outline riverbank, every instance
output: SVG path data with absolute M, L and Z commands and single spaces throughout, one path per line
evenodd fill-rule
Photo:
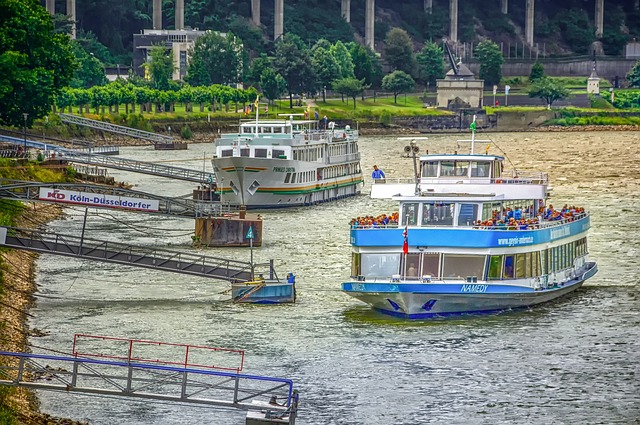
M 35 281 L 37 254 L 26 251 L 16 250 L 9 250 L 1 253 L 2 278 L 0 296 L 0 327 L 2 331 L 0 341 L 0 350 L 15 352 L 29 352 L 33 343 L 28 342 L 28 338 L 38 336 L 39 330 L 29 328 L 29 309 L 36 303 L 33 295 L 37 289 Z M 34 392 L 21 388 L 0 387 L 2 394 L 0 398 L 0 409 L 6 412 L 1 418 L 8 421 L 1 423 L 32 425 L 81 425 L 85 423 L 62 418 L 56 418 L 40 412 L 37 398 Z M 62 216 L 64 210 L 59 206 L 36 203 L 31 205 L 15 220 L 18 227 L 38 227 Z

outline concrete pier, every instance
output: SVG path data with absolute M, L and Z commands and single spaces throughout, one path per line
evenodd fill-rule
M 184 28 L 184 0 L 176 0 L 175 7 L 175 29 L 178 30 L 183 30 Z
M 251 4 L 252 22 L 257 26 L 259 26 L 261 22 L 260 17 L 260 0 L 251 0 Z
M 532 46 L 534 41 L 534 23 L 535 17 L 534 6 L 535 0 L 526 0 L 526 6 L 525 29 L 525 37 L 526 43 Z
M 350 13 L 351 3 L 350 5 L 351 0 L 341 0 L 341 15 L 345 20 L 346 22 L 350 22 Z
M 596 0 L 595 7 L 595 24 L 596 28 L 595 35 L 597 38 L 601 38 L 603 34 L 604 14 L 604 0 Z
M 503 14 L 507 14 L 508 12 L 508 0 L 501 0 L 501 13 Z
M 449 39 L 455 43 L 457 43 L 458 23 L 458 0 L 450 0 L 450 34 Z
M 242 247 L 247 247 L 251 245 L 257 247 L 262 245 L 263 224 L 262 217 L 258 214 L 245 214 L 241 213 L 229 214 L 218 217 L 196 218 L 195 229 L 195 233 L 198 243 L 208 246 L 215 247 L 229 247 L 233 246 Z M 245 237 L 251 226 L 254 237 L 252 242 Z
M 68 15 L 70 22 L 71 20 L 71 39 L 76 39 L 76 4 L 75 0 L 67 0 L 66 5 L 67 3 L 67 17 Z
M 365 19 L 365 45 L 374 50 L 375 46 L 374 30 L 375 16 L 375 0 L 366 0 Z
M 274 0 L 274 40 L 278 39 L 283 35 L 284 29 L 283 31 L 284 13 L 284 0 Z
M 152 11 L 153 17 L 153 29 L 162 29 L 162 0 L 153 0 L 153 13 Z

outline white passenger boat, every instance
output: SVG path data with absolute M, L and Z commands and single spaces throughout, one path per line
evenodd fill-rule
M 239 133 L 225 134 L 215 140 L 215 153 L 212 163 L 218 191 L 222 201 L 245 206 L 249 209 L 305 206 L 339 199 L 359 194 L 363 183 L 358 144 L 358 131 L 347 126 L 341 129 L 329 122 L 326 129 L 320 129 L 318 121 L 294 119 L 294 115 L 289 115 L 287 120 L 253 120 L 240 123 Z
M 575 290 L 598 271 L 596 263 L 588 259 L 587 233 L 590 227 L 590 215 L 584 209 L 570 206 L 555 208 L 548 202 L 548 177 L 546 173 L 525 174 L 518 172 L 505 173 L 503 168 L 505 157 L 473 153 L 469 154 L 424 155 L 419 157 L 419 168 L 414 154 L 414 169 L 418 177 L 412 183 L 375 180 L 370 196 L 379 198 L 390 197 L 399 202 L 399 210 L 389 216 L 361 217 L 352 221 L 350 235 L 352 249 L 351 280 L 342 284 L 343 291 L 384 313 L 404 318 L 415 319 L 470 313 L 487 313 L 527 307 L 549 301 Z

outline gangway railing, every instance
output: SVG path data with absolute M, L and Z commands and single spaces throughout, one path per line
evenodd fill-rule
M 109 123 L 69 114 L 60 113 L 59 116 L 63 122 L 87 127 L 95 129 L 124 135 L 149 141 L 152 143 L 173 143 L 173 138 L 155 133 Z
M 0 198 L 11 199 L 30 202 L 36 201 L 63 204 L 71 206 L 83 206 L 110 209 L 115 208 L 100 202 L 100 198 L 93 195 L 133 198 L 159 201 L 159 208 L 158 212 L 152 211 L 118 208 L 136 212 L 157 213 L 175 216 L 192 217 L 204 217 L 211 216 L 216 217 L 237 212 L 239 208 L 228 203 L 180 198 L 165 197 L 145 192 L 111 186 L 76 183 L 47 183 L 5 179 L 0 179 Z M 88 196 L 90 202 L 70 201 L 68 196 L 64 197 L 57 196 L 57 193 L 64 192 L 75 192 Z
M 214 407 L 218 406 L 249 411 L 263 411 L 266 404 L 270 411 L 287 415 L 287 423 L 294 424 L 298 406 L 298 393 L 293 388 L 293 381 L 289 379 L 236 373 L 187 367 L 167 366 L 137 362 L 118 361 L 66 356 L 0 351 L 0 385 L 92 395 L 144 399 Z M 274 396 L 285 401 L 283 405 L 268 405 L 268 400 Z
M 130 245 L 75 236 L 35 230 L 10 227 L 0 227 L 0 246 L 31 251 L 41 253 L 47 253 L 139 267 L 216 279 L 232 282 L 245 282 L 253 280 L 254 276 L 262 274 L 272 280 L 279 280 L 273 266 L 273 259 L 268 263 L 254 264 L 242 261 L 148 247 Z

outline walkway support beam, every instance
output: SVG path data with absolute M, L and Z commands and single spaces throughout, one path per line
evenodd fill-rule
M 375 42 L 374 32 L 375 12 L 375 0 L 366 0 L 365 19 L 365 45 L 374 50 Z

